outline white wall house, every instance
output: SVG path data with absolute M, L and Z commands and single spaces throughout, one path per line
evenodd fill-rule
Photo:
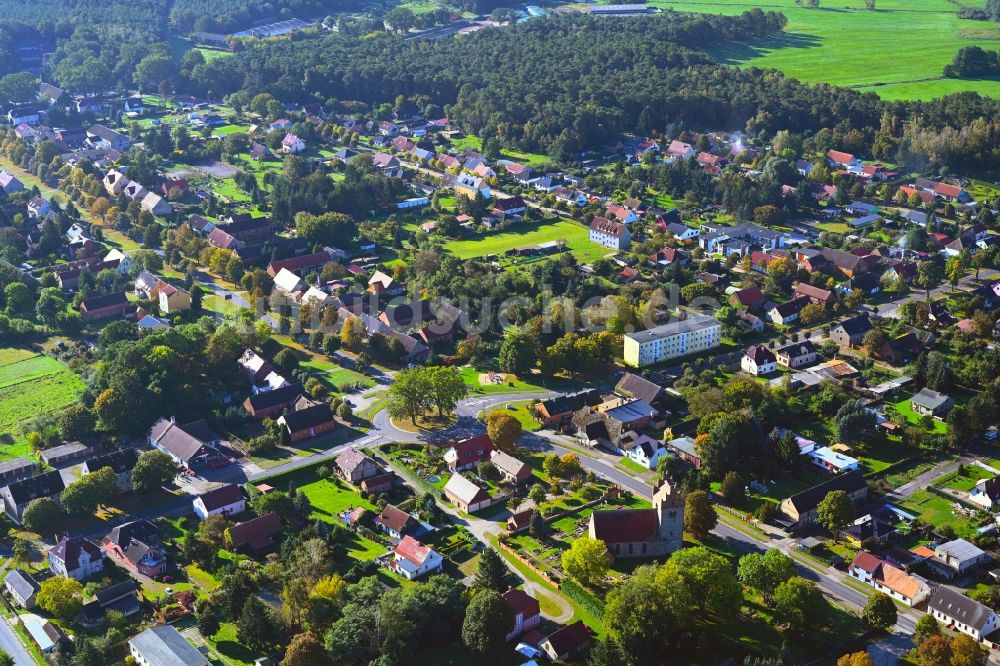
M 1000 620 L 993 610 L 942 584 L 935 590 L 928 604 L 928 613 L 942 624 L 953 629 L 967 634 L 978 640 L 982 639 L 997 630 L 1000 625 Z
M 626 364 L 635 367 L 641 367 L 717 347 L 721 342 L 722 323 L 709 316 L 693 315 L 685 319 L 673 322 L 641 332 L 625 334 L 623 346 L 623 358 Z
M 618 222 L 611 221 L 601 217 L 595 217 L 590 225 L 589 234 L 589 240 L 593 243 L 617 250 L 622 250 L 630 247 L 631 235 L 626 225 Z
M 433 571 L 440 570 L 444 561 L 441 555 L 429 547 L 424 545 L 410 536 L 404 536 L 400 541 L 394 552 L 393 567 L 398 573 L 409 580 L 414 580 Z
M 776 371 L 777 367 L 777 362 L 776 357 L 772 351 L 761 345 L 752 345 L 747 350 L 741 359 L 741 369 L 748 374 L 756 376 L 769 374 Z
M 201 520 L 205 520 L 210 515 L 217 515 L 230 516 L 240 514 L 246 510 L 246 499 L 238 484 L 227 484 L 198 496 L 193 502 L 193 511 Z

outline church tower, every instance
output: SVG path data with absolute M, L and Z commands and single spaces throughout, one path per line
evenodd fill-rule
M 683 494 L 674 491 L 669 480 L 664 480 L 653 496 L 653 505 L 657 515 L 659 530 L 659 538 L 666 543 L 666 552 L 671 553 L 682 548 L 683 544 L 685 498 Z

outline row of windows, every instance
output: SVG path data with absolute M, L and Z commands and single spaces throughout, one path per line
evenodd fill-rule
M 634 549 L 635 544 L 631 543 L 627 543 L 627 554 L 631 555 L 637 553 Z M 616 555 L 622 554 L 621 545 L 619 542 L 614 545 L 614 550 Z M 641 546 L 640 554 L 647 554 L 647 543 L 643 542 Z

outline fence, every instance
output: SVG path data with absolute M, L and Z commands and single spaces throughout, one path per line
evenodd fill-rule
M 501 540 L 497 540 L 500 548 L 511 555 L 530 570 L 552 586 L 559 588 L 561 584 L 550 577 L 548 573 L 541 570 L 521 555 L 514 549 Z
M 759 520 L 751 514 L 746 512 L 738 511 L 720 503 L 716 503 L 715 506 L 719 509 L 741 520 L 750 524 L 755 527 L 757 527 Z
M 972 511 L 984 511 L 983 507 L 979 506 L 972 502 L 933 485 L 926 486 L 926 490 L 934 494 L 955 502 Z
M 609 499 L 617 498 L 620 494 L 614 491 L 614 486 L 596 499 L 572 508 L 561 511 L 544 517 L 545 523 L 550 523 L 572 514 L 579 512 L 581 510 L 595 506 L 605 502 Z

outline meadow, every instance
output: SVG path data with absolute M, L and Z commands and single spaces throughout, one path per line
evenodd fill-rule
M 540 223 L 516 224 L 507 230 L 466 236 L 462 239 L 446 242 L 444 248 L 460 259 L 466 259 L 494 254 L 502 255 L 509 249 L 528 247 L 555 240 L 565 240 L 567 250 L 571 251 L 580 263 L 592 262 L 614 252 L 609 249 L 590 242 L 588 228 L 582 224 L 565 220 L 548 220 Z
M 6 348 L 0 350 L 0 460 L 21 456 L 30 455 L 30 450 L 23 436 L 22 429 L 26 423 L 40 416 L 57 411 L 75 402 L 84 389 L 83 382 L 63 364 L 49 357 L 36 354 L 27 350 Z
M 821 0 L 819 9 L 798 8 L 793 0 L 770 0 L 766 3 L 743 0 L 685 0 L 681 2 L 650 0 L 650 5 L 682 11 L 718 14 L 738 14 L 755 7 L 768 11 L 780 11 L 789 19 L 785 33 L 773 39 L 744 44 L 707 45 L 707 50 L 721 62 L 738 66 L 774 68 L 803 81 L 829 83 L 875 93 L 886 99 L 929 99 L 952 93 L 970 90 L 993 96 L 1000 94 L 1000 80 L 959 80 L 942 78 L 942 69 L 962 46 L 975 45 L 994 50 L 1000 48 L 1000 26 L 991 23 L 958 19 L 958 4 L 942 0 L 876 0 L 875 11 L 865 9 L 864 0 L 846 0 L 837 4 Z

